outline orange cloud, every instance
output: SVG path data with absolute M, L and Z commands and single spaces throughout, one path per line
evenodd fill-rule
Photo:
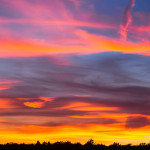
M 90 106 L 90 103 L 80 102 L 73 102 L 75 103 L 70 103 L 69 105 L 61 107 L 58 108 L 61 109 L 70 109 L 71 107 L 71 109 L 80 107 L 81 106 Z
M 86 111 L 96 111 L 111 110 L 115 110 L 119 109 L 116 107 L 112 107 L 100 106 L 94 105 L 90 103 L 84 102 L 73 102 L 67 105 L 68 106 L 59 107 L 59 109 L 69 109 L 73 110 Z
M 1 57 L 14 57 L 19 56 L 23 57 L 34 56 L 38 56 L 58 53 L 67 53 L 78 52 L 84 49 L 83 47 L 75 46 L 60 46 L 44 44 L 41 43 L 41 44 L 29 41 L 14 40 L 10 39 L 2 40 L 1 38 L 0 45 L 0 49 L 1 47 L 0 54 L 1 52 Z
M 35 108 L 41 108 L 42 107 L 44 103 L 42 102 L 24 102 L 24 105 L 28 107 Z
M 19 106 L 15 106 L 17 105 L 13 104 L 12 99 L 4 98 L 0 98 L 0 109 L 8 109 L 15 108 L 19 108 Z
M 70 53 L 89 54 L 102 52 L 113 51 L 128 53 L 146 54 L 149 55 L 150 43 L 150 42 L 141 42 L 137 43 L 126 41 L 124 42 L 117 39 L 114 39 L 108 38 L 104 36 L 98 36 L 93 34 L 87 33 L 88 32 L 81 30 L 79 30 L 74 33 L 80 37 L 77 39 L 83 42 L 84 46 L 80 45 L 72 46 L 54 45 L 50 45 L 45 43 L 39 43 L 31 41 L 6 39 L 1 39 L 0 44 L 0 49 L 1 57 L 15 57 L 19 56 L 23 57 L 36 56 L 47 55 L 51 54 L 64 53 Z
M 83 41 L 86 41 L 86 43 L 89 43 L 89 48 L 91 49 L 91 53 L 98 52 L 114 51 L 118 52 L 131 53 L 144 54 L 149 55 L 150 46 L 150 42 L 137 42 L 139 43 L 128 41 L 122 41 L 118 39 L 106 38 L 108 37 L 95 35 L 85 32 L 87 31 L 80 30 L 75 33 L 81 37 Z M 88 51 L 87 52 L 88 54 Z
M 39 97 L 39 99 L 46 101 L 52 101 L 56 98 L 54 97 Z

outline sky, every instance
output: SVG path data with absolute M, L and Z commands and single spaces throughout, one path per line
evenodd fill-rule
M 110 144 L 117 142 L 124 144 L 130 143 L 134 144 L 150 141 L 150 77 L 149 79 L 150 70 L 150 1 L 146 0 L 11 0 L 0 0 L 0 143 L 14 142 L 21 143 L 23 142 L 28 143 L 39 141 L 49 141 L 53 142 L 60 141 L 67 141 L 84 143 L 91 138 L 97 143 Z

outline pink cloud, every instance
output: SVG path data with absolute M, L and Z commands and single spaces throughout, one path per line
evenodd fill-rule
M 125 40 L 127 39 L 127 34 L 128 28 L 130 24 L 132 21 L 132 17 L 131 10 L 134 6 L 134 4 L 135 0 L 131 0 L 129 4 L 125 9 L 124 11 L 123 18 L 122 22 L 120 26 L 120 34 L 122 39 Z

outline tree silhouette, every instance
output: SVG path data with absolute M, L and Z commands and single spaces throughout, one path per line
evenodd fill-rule
M 14 143 L 0 144 L 0 150 L 150 150 L 150 143 L 146 144 L 147 143 L 141 143 L 138 145 L 130 145 L 132 144 L 122 145 L 120 144 L 115 142 L 112 144 L 108 146 L 101 144 L 95 144 L 94 140 L 90 139 L 83 145 L 80 143 L 74 143 L 74 144 L 68 141 L 66 142 L 61 141 L 53 143 L 47 142 L 40 143 L 40 141 L 38 141 L 34 144 L 26 144 L 24 143 L 20 144 Z

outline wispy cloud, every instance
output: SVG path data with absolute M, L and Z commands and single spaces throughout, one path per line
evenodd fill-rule
M 122 39 L 125 40 L 127 39 L 127 35 L 128 29 L 129 26 L 132 21 L 132 16 L 131 12 L 133 7 L 134 7 L 135 0 L 131 0 L 127 7 L 125 9 L 123 15 L 122 22 L 120 26 L 120 34 Z

